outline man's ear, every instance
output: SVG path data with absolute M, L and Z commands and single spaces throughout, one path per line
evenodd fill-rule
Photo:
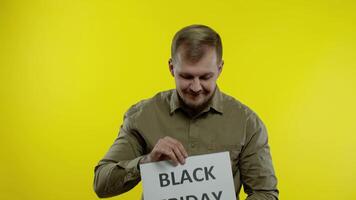
M 169 66 L 169 69 L 172 76 L 174 77 L 174 67 L 172 58 L 170 58 L 168 62 Z
M 224 61 L 222 60 L 219 65 L 218 68 L 218 75 L 220 75 L 223 69 Z

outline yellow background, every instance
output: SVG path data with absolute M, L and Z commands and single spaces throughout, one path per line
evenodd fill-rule
M 137 1 L 101 0 L 96 1 L 54 0 L 40 1 L 0 0 L 0 124 L 0 199 L 47 199 L 97 199 L 92 187 L 94 167 L 106 152 L 116 137 L 125 111 L 133 104 L 158 92 L 175 87 L 168 70 L 167 62 L 170 55 L 170 42 L 175 32 L 184 26 L 197 23 L 209 25 L 219 32 L 223 40 L 225 67 L 218 83 L 222 90 L 242 101 L 258 113 L 268 128 L 273 161 L 278 179 L 281 199 L 291 200 L 310 199 L 356 199 L 356 124 L 355 120 L 356 106 L 356 3 L 352 0 L 324 0 L 218 1 L 214 0 L 196 1 Z M 140 185 L 133 190 L 114 199 L 139 199 L 142 189 Z

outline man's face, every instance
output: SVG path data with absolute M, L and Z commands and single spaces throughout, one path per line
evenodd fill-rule
M 206 47 L 205 52 L 202 58 L 198 61 L 193 63 L 187 60 L 183 59 L 185 48 L 178 48 L 175 63 L 171 59 L 169 63 L 171 73 L 174 77 L 176 85 L 176 89 L 180 97 L 188 108 L 194 110 L 198 110 L 202 109 L 212 96 L 214 91 L 216 87 L 216 81 L 221 72 L 223 63 L 217 63 L 217 58 L 215 49 L 211 47 Z

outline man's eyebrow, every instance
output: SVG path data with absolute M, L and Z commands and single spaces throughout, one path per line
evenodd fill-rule
M 202 75 L 203 76 L 207 76 L 214 75 L 214 73 L 213 72 L 209 72 Z
M 194 75 L 189 73 L 183 72 L 179 73 L 180 75 L 187 76 L 194 76 Z M 202 77 L 211 75 L 215 74 L 213 72 L 210 72 L 206 73 L 200 76 Z
M 184 72 L 180 72 L 179 75 L 186 76 L 194 76 L 192 74 Z

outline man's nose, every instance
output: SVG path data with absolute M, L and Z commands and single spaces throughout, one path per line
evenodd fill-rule
M 201 86 L 199 78 L 194 78 L 196 79 L 192 79 L 194 80 L 192 81 L 190 89 L 194 92 L 197 93 L 201 91 L 202 90 L 202 86 Z

